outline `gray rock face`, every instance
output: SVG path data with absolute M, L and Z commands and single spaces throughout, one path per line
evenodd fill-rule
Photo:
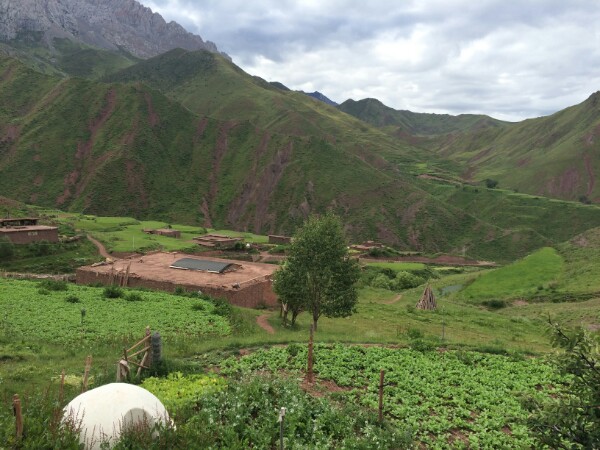
M 178 47 L 188 50 L 204 49 L 215 53 L 219 51 L 215 44 L 189 32 L 175 22 L 166 23 L 162 16 L 134 0 L 0 0 L 0 40 L 7 41 L 14 39 L 22 32 L 40 32 L 47 43 L 51 46 L 53 37 L 65 37 L 98 47 L 113 50 L 122 48 L 134 55 L 143 58 L 152 57 Z

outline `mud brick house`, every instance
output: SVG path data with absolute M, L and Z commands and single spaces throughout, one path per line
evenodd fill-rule
M 268 238 L 268 243 L 271 244 L 285 245 L 291 243 L 292 239 L 291 237 L 278 235 L 269 235 Z
M 351 245 L 350 247 L 355 250 L 362 251 L 368 251 L 374 248 L 383 248 L 384 246 L 382 243 L 370 240 L 360 244 Z
M 225 249 L 234 247 L 237 242 L 243 241 L 243 238 L 239 237 L 234 237 L 216 234 L 208 234 L 192 238 L 196 243 L 205 247 L 213 248 L 218 249 Z
M 227 299 L 232 304 L 245 307 L 272 306 L 277 305 L 277 298 L 272 289 L 272 275 L 277 267 L 273 265 L 190 255 L 177 252 L 157 252 L 140 257 L 118 260 L 113 262 L 81 267 L 76 271 L 76 283 L 81 284 L 92 284 L 115 285 L 131 287 L 140 287 L 173 292 L 178 286 L 190 292 L 201 292 L 215 297 Z
M 143 232 L 148 234 L 152 234 L 170 237 L 175 238 L 181 238 L 181 231 L 173 229 L 167 228 L 163 228 L 165 229 L 144 229 Z
M 59 242 L 58 231 L 57 227 L 41 225 L 38 224 L 39 218 L 11 218 L 9 219 L 0 219 L 0 237 L 4 237 L 16 244 L 26 244 L 43 241 L 55 243 Z

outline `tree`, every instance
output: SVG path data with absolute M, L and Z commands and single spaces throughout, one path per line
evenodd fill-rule
M 565 330 L 555 323 L 551 323 L 552 344 L 565 350 L 555 358 L 555 363 L 560 372 L 568 376 L 563 394 L 540 404 L 530 399 L 529 409 L 533 412 L 528 423 L 542 442 L 553 448 L 598 448 L 600 441 L 600 340 L 581 328 L 571 331 Z
M 354 312 L 358 296 L 355 284 L 358 280 L 360 272 L 357 261 L 349 258 L 345 237 L 340 219 L 333 214 L 329 213 L 323 217 L 311 216 L 295 235 L 289 250 L 287 262 L 275 273 L 274 288 L 282 303 L 293 313 L 292 321 L 302 310 L 311 311 L 315 332 L 320 315 L 328 317 L 347 317 Z

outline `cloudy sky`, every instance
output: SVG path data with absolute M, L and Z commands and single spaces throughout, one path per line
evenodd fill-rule
M 600 88 L 600 4 L 592 0 L 273 0 L 139 0 L 169 21 L 175 20 L 192 32 L 214 42 L 248 73 L 260 76 L 269 81 L 279 81 L 293 89 L 310 92 L 318 90 L 336 102 L 373 97 L 396 109 L 441 113 L 482 113 L 506 120 L 517 120 L 549 114 L 582 101 Z

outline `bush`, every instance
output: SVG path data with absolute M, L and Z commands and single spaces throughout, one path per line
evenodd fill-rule
M 232 315 L 233 309 L 232 305 L 225 299 L 219 298 L 212 298 L 211 301 L 214 305 L 214 314 L 219 315 L 225 317 L 229 317 Z
M 427 352 L 432 351 L 436 349 L 436 345 L 433 343 L 429 341 L 427 341 L 423 339 L 416 339 L 410 342 L 410 348 L 416 351 L 423 352 Z
M 485 184 L 487 188 L 492 189 L 496 188 L 498 185 L 498 181 L 493 179 L 489 179 L 489 178 L 485 180 Z
M 426 280 L 413 274 L 405 271 L 401 271 L 396 274 L 396 279 L 394 280 L 393 287 L 396 290 L 401 290 L 413 288 L 425 283 Z
M 205 304 L 201 303 L 196 303 L 192 305 L 192 310 L 195 311 L 205 311 L 206 309 L 206 308 Z
M 49 291 L 67 291 L 68 289 L 68 285 L 66 281 L 49 279 L 42 280 L 39 284 L 40 289 L 45 289 Z
M 492 300 L 483 301 L 482 304 L 483 305 L 488 308 L 494 310 L 501 309 L 507 306 L 507 302 L 505 300 L 495 299 L 490 299 Z
M 422 339 L 424 336 L 424 334 L 422 330 L 413 328 L 411 328 L 407 330 L 407 334 L 410 339 Z
M 74 295 L 70 295 L 65 298 L 65 300 L 66 302 L 71 303 L 80 303 L 80 299 L 76 296 Z
M 116 286 L 108 286 L 104 288 L 102 295 L 105 298 L 110 299 L 114 299 L 119 298 L 123 296 L 123 293 L 122 289 Z
M 181 286 L 176 286 L 174 292 L 175 295 L 184 296 L 188 295 L 187 294 L 186 290 Z
M 131 292 L 125 296 L 125 300 L 132 302 L 136 302 L 143 301 L 143 297 L 137 292 Z
M 393 284 L 392 280 L 389 279 L 385 274 L 381 273 L 374 278 L 373 279 L 370 284 L 372 287 L 386 289 L 391 289 Z

